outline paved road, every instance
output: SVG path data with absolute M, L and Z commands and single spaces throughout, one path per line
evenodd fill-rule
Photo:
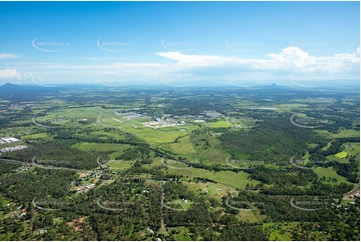
M 348 192 L 344 194 L 344 196 L 348 196 L 353 194 L 359 191 L 360 189 L 360 184 L 358 184 L 357 187 Z
M 162 181 L 163 184 L 162 185 L 163 192 L 161 202 L 162 215 L 161 216 L 162 220 L 161 218 L 161 226 L 165 235 L 168 236 L 168 233 L 166 229 L 166 225 L 164 221 L 164 219 L 166 216 L 165 212 L 166 210 L 165 205 L 164 207 L 165 201 L 165 181 Z
M 21 164 L 32 165 L 32 163 L 29 163 L 16 160 L 8 159 L 0 159 L 1 160 L 6 162 L 10 162 L 18 164 Z

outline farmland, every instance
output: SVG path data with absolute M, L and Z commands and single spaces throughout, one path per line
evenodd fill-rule
M 344 207 L 358 213 L 358 198 L 343 195 L 351 190 L 357 195 L 360 156 L 358 95 L 333 94 L 301 92 L 289 89 L 277 93 L 271 88 L 262 88 L 262 94 L 252 91 L 240 89 L 157 89 L 151 90 L 139 88 L 122 89 L 103 87 L 95 90 L 90 87 L 77 90 L 67 87 L 56 93 L 49 93 L 35 99 L 32 105 L 19 110 L 10 109 L 0 114 L 0 137 L 17 137 L 20 145 L 27 145 L 26 149 L 1 154 L 0 194 L 2 198 L 0 206 L 0 220 L 5 221 L 0 238 L 4 240 L 15 239 L 17 230 L 21 239 L 40 239 L 53 234 L 62 239 L 60 231 L 67 231 L 66 239 L 82 239 L 85 235 L 92 239 L 116 239 L 113 234 L 107 234 L 110 224 L 125 232 L 118 238 L 134 240 L 177 239 L 198 240 L 215 236 L 227 237 L 228 229 L 237 226 L 238 230 L 231 233 L 247 233 L 243 228 L 270 240 L 288 240 L 299 239 L 300 232 L 321 240 L 333 238 L 334 234 L 318 232 L 308 227 L 321 223 L 335 230 L 334 223 L 341 215 L 344 228 L 350 226 L 345 218 L 356 219 L 345 213 Z M 345 197 L 332 207 L 325 206 L 313 213 L 308 213 L 290 203 L 294 197 L 310 196 L 322 197 L 326 194 L 335 197 Z M 0 148 L 11 147 L 12 143 L 2 144 Z M 103 230 L 95 230 L 95 226 L 105 226 Z M 15 95 L 11 102 L 20 102 Z M 39 204 L 32 205 L 35 196 Z M 291 91 L 294 96 L 282 95 Z M 75 93 L 77 98 L 69 98 Z M 13 228 L 15 222 L 19 228 Z

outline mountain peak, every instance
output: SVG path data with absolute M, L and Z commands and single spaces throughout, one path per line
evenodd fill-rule
M 2 86 L 3 87 L 17 87 L 20 85 L 16 85 L 11 83 L 7 83 Z

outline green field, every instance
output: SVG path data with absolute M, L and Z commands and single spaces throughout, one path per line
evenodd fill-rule
M 164 149 L 172 152 L 176 152 L 180 154 L 185 155 L 195 154 L 196 152 L 193 148 L 193 146 L 190 140 L 189 136 L 187 136 L 180 139 L 179 139 L 178 143 L 165 144 L 160 146 L 160 147 Z
M 339 130 L 338 133 L 334 134 L 329 132 L 326 130 L 320 130 L 318 129 L 314 131 L 316 132 L 322 136 L 324 136 L 328 138 L 337 138 L 354 137 L 358 137 L 360 136 L 360 132 L 356 130 L 342 129 Z
M 49 121 L 54 124 L 69 126 L 73 126 L 78 127 L 83 126 L 83 124 L 77 123 L 83 119 L 87 119 L 88 121 L 95 122 L 97 116 L 98 115 L 87 108 L 68 108 L 66 109 L 62 109 L 54 111 L 55 112 L 48 113 L 44 116 L 36 116 L 35 121 L 38 123 L 42 123 L 46 121 Z
M 36 133 L 38 134 L 25 135 L 20 138 L 23 140 L 31 140 L 42 139 L 48 137 L 48 134 L 44 133 Z
M 258 181 L 252 180 L 248 180 L 245 173 L 241 171 L 237 173 L 230 171 L 213 172 L 201 169 L 198 169 L 192 168 L 192 175 L 195 176 L 208 178 L 217 182 L 220 183 L 240 188 L 244 189 L 245 188 L 247 183 L 255 185 L 259 183 Z
M 165 144 L 161 145 L 160 147 L 165 150 L 175 153 L 182 157 L 186 157 L 189 161 L 201 161 L 205 164 L 210 164 L 214 163 L 221 164 L 226 163 L 226 159 L 228 155 L 224 150 L 220 149 L 220 141 L 216 137 L 212 136 L 203 135 L 198 137 L 198 139 L 205 138 L 210 144 L 210 148 L 203 150 L 196 150 L 192 143 L 193 140 L 188 136 L 183 137 L 179 139 L 177 143 Z
M 188 168 L 188 165 L 182 162 L 173 160 L 165 159 L 164 160 L 164 164 L 165 164 L 171 169 L 172 167 L 176 168 L 180 168 L 185 169 L 183 168 Z
M 170 207 L 171 208 L 178 208 L 177 204 L 178 205 L 181 205 L 180 209 L 189 209 L 192 204 L 193 204 L 195 203 L 190 200 L 184 199 L 188 201 L 187 202 L 183 202 L 182 199 L 177 199 L 175 200 L 174 200 L 167 202 L 166 206 Z
M 185 227 L 172 227 L 174 228 L 169 228 L 169 231 L 175 231 L 175 234 L 177 235 L 174 236 L 176 241 L 190 241 L 192 240 L 190 236 L 187 235 L 185 235 L 189 233 L 189 229 Z
M 340 152 L 334 155 L 337 157 L 342 159 L 343 158 L 347 157 L 348 153 L 344 151 Z
M 125 149 L 133 147 L 131 145 L 125 144 L 108 144 L 100 143 L 102 144 L 97 143 L 93 143 L 83 142 L 75 145 L 73 145 L 73 147 L 81 150 L 88 151 L 92 150 L 101 151 L 114 151 L 123 152 Z
M 351 155 L 355 155 L 359 156 L 360 154 L 360 144 L 358 143 L 347 143 L 343 144 L 344 149 L 342 150 L 345 152 L 346 152 Z
M 351 155 L 356 156 L 356 159 L 359 160 L 360 158 L 360 147 L 359 143 L 346 143 L 342 145 L 343 150 L 340 152 L 334 155 L 330 155 L 326 158 L 331 161 L 336 161 L 340 163 L 349 163 L 349 161 L 347 155 Z
M 130 168 L 133 163 L 133 162 L 128 161 L 112 160 L 108 162 L 104 165 L 109 166 L 110 171 L 111 170 L 121 170 L 125 169 Z
M 324 176 L 327 178 L 325 179 L 332 178 L 330 179 L 334 178 L 337 179 L 337 184 L 339 184 L 343 182 L 346 183 L 351 184 L 353 183 L 348 182 L 345 177 L 343 177 L 337 174 L 335 170 L 331 167 L 325 168 L 319 167 L 314 170 L 314 171 L 320 178 Z M 328 183 L 330 182 L 325 182 Z
M 229 122 L 221 120 L 219 121 L 210 123 L 212 128 L 227 128 L 231 126 Z
M 205 189 L 209 190 L 208 191 L 208 196 L 213 197 L 220 199 L 222 197 L 227 195 L 227 190 L 229 190 L 233 193 L 237 193 L 235 189 L 232 187 L 226 185 L 220 184 L 216 184 L 208 182 L 206 183 L 205 183 L 185 182 L 184 184 L 191 190 L 199 194 L 202 194 L 202 190 Z
M 177 138 L 184 135 L 186 133 L 179 130 L 183 129 L 191 130 L 196 128 L 196 126 L 190 125 L 182 125 L 171 127 L 167 127 L 156 129 L 148 127 L 144 127 L 136 128 L 129 126 L 129 122 L 125 123 L 121 123 L 113 120 L 110 118 L 102 117 L 100 121 L 105 124 L 110 126 L 119 127 L 119 129 L 123 130 L 127 132 L 130 132 L 135 135 L 139 138 L 151 144 L 156 145 L 164 143 L 168 143 L 172 142 Z M 141 126 L 136 123 L 132 123 L 132 125 Z
M 210 179 L 218 183 L 226 185 L 233 187 L 244 189 L 245 188 L 247 183 L 255 185 L 259 183 L 258 181 L 252 180 L 248 180 L 245 172 L 241 171 L 237 173 L 230 171 L 224 171 L 214 172 L 203 169 L 200 169 L 191 167 L 190 169 L 178 169 L 168 168 L 168 172 L 173 174 L 182 175 L 186 175 L 190 177 L 202 177 Z
M 271 222 L 269 223 L 265 223 L 263 224 L 263 228 L 266 229 L 266 228 L 271 231 L 269 239 L 271 241 L 277 241 L 275 240 L 284 241 L 291 241 L 292 239 L 292 234 L 289 232 L 288 231 L 289 228 L 291 228 L 297 224 L 298 223 L 291 223 L 288 225 L 278 225 L 275 223 Z
M 259 210 L 242 210 L 238 212 L 240 213 L 239 214 L 241 221 L 247 221 L 252 223 L 253 222 L 257 222 L 260 220 L 258 219 L 256 214 L 259 213 Z

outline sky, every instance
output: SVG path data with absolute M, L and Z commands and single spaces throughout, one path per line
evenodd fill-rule
M 210 84 L 219 83 L 243 86 L 274 83 L 280 84 L 291 83 L 306 86 L 315 81 L 344 80 L 360 80 L 360 2 L 354 2 L 0 2 L 0 83 L 29 84 L 52 86 L 71 83 L 89 83 L 110 86 L 120 86 L 127 83 L 160 83 L 177 86 L 182 86 L 198 83 Z

